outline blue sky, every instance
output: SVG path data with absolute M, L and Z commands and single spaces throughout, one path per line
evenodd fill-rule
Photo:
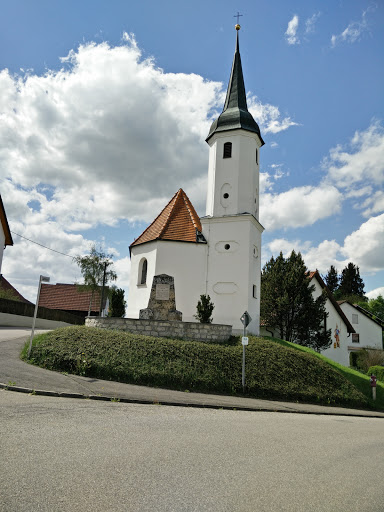
M 340 272 L 350 260 L 358 265 L 370 297 L 384 291 L 384 112 L 383 91 L 384 5 L 377 1 L 239 1 L 237 5 L 227 1 L 109 1 L 0 1 L 2 15 L 0 21 L 0 190 L 12 231 L 68 255 L 85 254 L 94 241 L 113 254 L 119 279 L 117 284 L 127 290 L 130 266 L 128 246 L 182 186 L 200 215 L 204 215 L 209 148 L 204 141 L 213 118 L 221 111 L 234 52 L 236 12 L 241 12 L 240 48 L 249 107 L 259 124 L 265 144 L 261 152 L 261 222 L 265 227 L 262 252 L 263 262 L 280 251 L 301 250 L 308 267 L 324 274 L 332 263 Z M 71 258 L 52 253 L 13 234 L 14 245 L 5 251 L 2 273 L 21 292 L 33 301 L 39 274 L 50 274 L 52 282 L 73 282 L 81 277 Z

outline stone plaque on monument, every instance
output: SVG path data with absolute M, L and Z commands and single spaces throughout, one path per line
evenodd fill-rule
M 167 284 L 159 283 L 157 284 L 156 285 L 156 300 L 169 300 L 170 296 L 170 284 Z
M 156 320 L 161 320 L 182 321 L 182 313 L 176 309 L 175 292 L 174 277 L 164 274 L 160 275 L 154 276 L 147 308 L 140 310 L 139 317 L 141 319 Z

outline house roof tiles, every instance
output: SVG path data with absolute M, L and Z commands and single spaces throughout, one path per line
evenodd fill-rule
M 59 283 L 54 285 L 42 283 L 39 301 L 39 306 L 45 307 L 51 309 L 56 309 L 68 311 L 83 311 L 88 312 L 92 291 L 79 291 L 77 284 L 65 284 Z M 98 312 L 100 308 L 101 293 L 100 291 L 96 291 L 93 297 L 91 311 L 94 312 Z M 104 307 L 105 303 L 106 297 L 104 300 Z
M 202 229 L 200 220 L 191 202 L 183 190 L 179 189 L 157 217 L 131 245 L 130 248 L 150 241 L 159 240 L 166 240 L 188 242 L 197 242 Z

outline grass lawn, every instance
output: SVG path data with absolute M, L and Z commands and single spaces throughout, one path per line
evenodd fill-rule
M 239 338 L 225 345 L 150 337 L 116 331 L 78 326 L 57 329 L 34 338 L 30 362 L 52 370 L 116 381 L 174 389 L 225 394 L 242 395 L 241 373 L 242 363 L 242 346 Z M 384 410 L 384 385 L 378 384 L 376 403 L 372 402 L 368 377 L 337 364 L 309 349 L 280 340 L 249 336 L 250 342 L 246 350 L 246 396 L 260 398 L 365 408 L 377 407 Z M 26 359 L 27 345 L 22 352 L 22 358 Z

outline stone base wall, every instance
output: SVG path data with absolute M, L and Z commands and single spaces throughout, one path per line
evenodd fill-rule
M 224 342 L 228 340 L 232 333 L 232 326 L 221 324 L 206 324 L 190 322 L 186 322 L 162 320 L 149 320 L 122 318 L 111 318 L 87 317 L 85 320 L 85 326 L 92 327 L 120 330 L 138 334 L 150 336 L 174 338 L 195 341 L 203 341 Z

